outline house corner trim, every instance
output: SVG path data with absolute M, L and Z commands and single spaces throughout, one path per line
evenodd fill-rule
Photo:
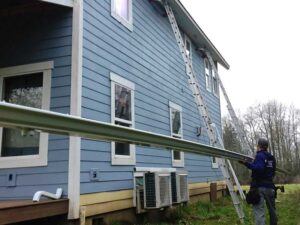
M 72 37 L 72 54 L 71 77 L 71 93 L 70 114 L 76 116 L 81 116 L 81 107 L 82 85 L 82 69 L 83 35 L 83 0 L 75 0 L 73 8 Z M 79 137 L 70 136 L 69 145 L 69 163 L 68 186 L 69 209 L 68 218 L 71 219 L 78 219 L 80 216 L 80 156 L 81 138 Z

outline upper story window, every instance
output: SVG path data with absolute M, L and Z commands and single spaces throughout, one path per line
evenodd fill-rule
M 121 126 L 130 127 L 134 127 L 134 94 L 135 84 L 113 73 L 109 76 L 111 77 L 111 109 L 112 123 Z M 135 145 L 131 144 L 124 143 L 112 142 L 112 165 L 135 165 Z
M 188 56 L 190 59 L 191 61 L 192 59 L 192 46 L 191 41 L 187 35 L 184 35 L 185 39 L 184 37 L 185 41 L 185 46 L 186 52 Z
M 173 137 L 182 139 L 183 135 L 182 128 L 182 110 L 181 106 L 178 105 L 171 102 L 169 102 L 170 114 L 170 120 L 171 136 Z M 172 165 L 175 167 L 184 167 L 184 153 L 180 151 L 174 150 L 172 150 Z
M 122 24 L 130 30 L 132 31 L 133 29 L 132 7 L 132 0 L 111 0 L 111 15 Z
M 208 60 L 207 59 L 207 58 L 204 59 L 205 73 L 206 89 L 209 91 L 211 91 L 212 87 L 211 82 L 211 67 Z
M 213 93 L 217 96 L 219 96 L 219 88 L 217 76 L 214 70 L 212 70 L 212 89 Z
M 1 100 L 11 103 L 26 106 L 49 110 L 50 99 L 51 70 L 53 67 L 53 62 L 46 62 L 44 63 L 39 63 L 6 68 L 0 69 L 0 94 Z M 0 128 L 0 168 L 6 168 L 27 167 L 47 165 L 48 138 L 48 134 L 34 130 L 25 130 L 6 128 Z

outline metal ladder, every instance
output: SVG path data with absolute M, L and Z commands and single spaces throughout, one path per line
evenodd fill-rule
M 202 116 L 207 132 L 211 145 L 214 146 L 217 144 L 217 136 L 216 131 L 212 125 L 212 121 L 210 116 L 205 102 L 200 90 L 200 86 L 193 70 L 192 64 L 188 55 L 185 49 L 185 44 L 182 37 L 178 26 L 172 9 L 169 5 L 167 1 L 163 1 L 164 6 L 177 42 L 183 58 L 186 67 L 186 71 L 188 78 L 189 83 L 196 102 L 199 114 Z M 231 178 L 229 174 L 229 169 L 224 159 L 219 159 L 219 164 L 221 168 L 222 173 L 224 177 L 232 199 L 235 208 L 240 219 L 241 223 L 244 223 L 244 213 L 242 208 L 241 203 L 236 193 L 235 193 Z M 231 172 L 234 173 L 233 169 Z
M 244 200 L 246 199 L 245 195 L 243 191 L 236 175 L 233 168 L 231 163 L 230 160 L 227 159 L 225 162 L 225 159 L 223 163 L 227 163 L 227 165 L 229 168 L 229 170 L 238 190 L 241 198 Z M 223 139 L 222 139 L 220 134 L 218 130 L 215 125 L 216 124 L 212 124 L 215 128 L 217 134 L 218 142 L 219 143 L 221 148 L 224 149 L 225 149 Z M 230 175 L 230 174 L 228 174 L 228 175 L 231 180 Z
M 232 120 L 234 128 L 237 134 L 239 140 L 241 144 L 242 149 L 245 154 L 247 154 L 251 155 L 251 153 L 252 153 L 250 148 L 246 141 L 246 135 L 237 117 L 227 93 L 223 84 L 218 73 L 218 71 L 210 54 L 206 49 L 202 49 L 203 53 L 204 52 L 208 59 L 211 66 L 214 71 L 219 84 L 227 104 L 228 111 Z

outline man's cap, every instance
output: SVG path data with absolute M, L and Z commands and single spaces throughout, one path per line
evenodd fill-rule
M 266 149 L 268 148 L 269 144 L 268 140 L 264 138 L 259 138 L 257 144 L 263 148 Z

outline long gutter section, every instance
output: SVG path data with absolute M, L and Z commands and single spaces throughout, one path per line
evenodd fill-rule
M 79 136 L 85 138 L 97 140 L 114 141 L 134 144 L 152 147 L 159 147 L 167 149 L 172 149 L 209 156 L 213 156 L 233 160 L 253 160 L 253 158 L 247 155 L 242 154 L 190 141 L 178 139 L 172 137 L 139 130 L 115 125 L 108 123 L 100 122 L 83 118 L 59 113 L 38 109 L 18 105 L 2 102 L 0 102 L 0 126 L 22 129 L 33 129 L 45 132 L 60 134 L 64 135 Z M 286 172 L 281 169 L 276 169 L 280 172 Z
M 252 159 L 249 156 L 234 152 L 212 147 L 194 142 L 174 138 L 167 136 L 130 128 L 118 126 L 112 124 L 91 120 L 69 115 L 53 112 L 2 102 L 0 102 L 0 126 L 24 129 L 35 129 L 45 132 L 82 137 L 91 139 L 122 142 L 140 145 L 160 147 L 168 149 L 175 149 L 177 150 L 211 156 L 226 158 L 233 160 L 243 160 Z

